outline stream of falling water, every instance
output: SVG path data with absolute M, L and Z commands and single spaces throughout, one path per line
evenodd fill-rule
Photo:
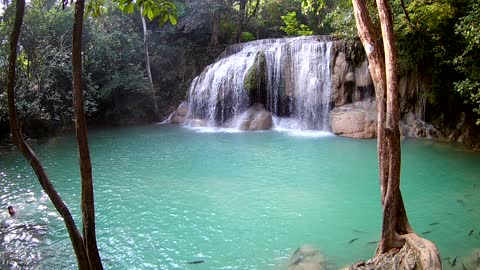
M 256 64 L 259 57 L 265 57 L 265 68 L 259 68 L 266 80 L 265 85 L 262 89 L 265 100 L 260 101 L 273 115 L 278 126 L 284 124 L 286 128 L 306 130 L 329 130 L 329 116 L 331 93 L 331 68 L 332 42 L 325 37 L 312 36 L 280 39 L 268 39 L 233 45 L 226 50 L 217 62 L 207 67 L 192 83 L 189 90 L 189 110 L 188 119 L 204 119 L 210 127 L 220 127 L 228 120 L 244 112 L 252 103 L 251 96 L 245 86 L 245 81 L 249 71 Z M 289 121 L 281 121 L 284 117 Z

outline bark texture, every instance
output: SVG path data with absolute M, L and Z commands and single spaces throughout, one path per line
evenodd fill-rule
M 91 270 L 96 269 L 103 269 L 96 242 L 95 220 L 94 197 L 92 171 L 87 134 L 86 120 L 84 108 L 83 77 L 82 79 L 82 39 L 84 11 L 84 0 L 77 0 L 75 3 L 75 10 L 73 30 L 72 51 L 73 77 L 73 95 L 75 123 L 76 136 L 79 154 L 79 159 L 81 178 L 81 203 L 83 226 L 83 238 L 89 265 Z
M 352 0 L 359 36 L 365 48 L 369 62 L 369 68 L 373 80 L 376 93 L 378 121 L 377 125 L 378 137 L 377 141 L 381 195 L 381 202 L 383 209 L 383 216 L 381 240 L 376 252 L 377 256 L 386 252 L 393 248 L 400 248 L 405 244 L 406 238 L 402 236 L 413 232 L 408 221 L 400 189 L 400 177 L 401 157 L 399 123 L 400 115 L 398 93 L 397 62 L 392 15 L 387 0 L 376 0 L 382 30 L 383 44 L 379 42 L 380 38 L 376 36 L 370 19 L 365 1 L 361 0 Z
M 219 38 L 220 32 L 220 20 L 221 14 L 218 10 L 214 12 L 212 19 L 212 31 L 210 40 L 209 45 L 209 47 L 216 48 L 220 46 Z
M 153 81 L 151 71 L 150 64 L 150 60 L 148 48 L 148 33 L 145 18 L 143 15 L 143 6 L 140 6 L 140 13 L 143 31 L 144 39 L 144 46 L 145 60 L 145 64 L 148 77 L 152 92 L 153 91 L 154 91 Z
M 238 23 L 237 28 L 237 35 L 236 40 L 237 38 L 237 43 L 241 43 L 242 41 L 242 34 L 244 26 L 246 9 L 247 0 L 240 0 L 239 3 Z
M 53 186 L 46 173 L 43 166 L 37 156 L 25 141 L 21 133 L 17 118 L 14 92 L 16 72 L 16 65 L 18 40 L 21 30 L 25 6 L 25 0 L 16 0 L 16 13 L 14 27 L 10 40 L 10 48 L 9 65 L 7 83 L 7 88 L 9 116 L 12 141 L 27 160 L 37 176 L 41 186 L 48 196 L 54 206 L 63 218 L 76 256 L 79 269 L 89 269 L 87 256 L 82 237 L 76 226 L 73 218 L 69 210 Z
M 149 37 L 147 28 L 145 18 L 143 15 L 143 6 L 140 6 L 140 13 L 143 31 L 144 37 L 144 46 L 145 62 L 145 66 L 150 85 L 152 98 L 154 107 L 154 114 L 157 115 L 158 111 L 157 103 L 155 97 L 155 93 L 152 74 L 151 71 L 150 59 L 149 54 L 148 45 Z

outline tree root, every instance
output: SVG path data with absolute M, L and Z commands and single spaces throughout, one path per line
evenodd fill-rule
M 416 252 L 416 258 L 418 265 L 421 269 L 442 269 L 441 263 L 440 254 L 438 249 L 434 243 L 426 239 L 420 237 L 414 233 L 403 235 L 406 241 L 406 245 L 410 246 L 410 248 Z
M 389 270 L 393 269 L 412 270 L 416 270 L 420 269 L 425 270 L 442 270 L 439 251 L 435 245 L 430 241 L 420 237 L 416 233 L 411 233 L 399 236 L 404 239 L 405 243 L 402 248 L 394 248 L 385 253 L 376 256 L 366 262 L 361 261 L 347 268 L 349 270 L 361 270 L 382 269 Z

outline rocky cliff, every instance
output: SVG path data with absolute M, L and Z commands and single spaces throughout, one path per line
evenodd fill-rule
M 190 90 L 190 98 L 194 103 L 189 105 L 195 119 L 210 120 L 210 124 L 221 125 L 227 123 L 254 104 L 260 104 L 275 117 L 296 117 L 304 121 L 303 128 L 310 129 L 327 129 L 338 135 L 355 138 L 374 138 L 376 134 L 376 116 L 375 93 L 364 51 L 359 43 L 341 40 L 334 40 L 323 37 L 300 40 L 268 40 L 251 43 L 234 45 L 228 48 L 222 53 L 218 62 L 206 68 Z M 402 136 L 434 138 L 443 140 L 470 143 L 477 137 L 478 129 L 469 120 L 465 113 L 459 113 L 455 123 L 439 121 L 443 114 L 429 105 L 431 93 L 431 78 L 414 69 L 399 78 L 401 118 L 400 128 Z M 329 124 L 311 122 L 322 122 L 321 114 L 329 115 Z M 321 42 L 327 44 L 328 50 L 321 50 Z M 320 64 L 328 66 L 323 68 L 316 67 Z M 307 54 L 306 46 L 312 46 Z M 218 78 L 221 76 L 231 76 L 231 78 Z M 197 84 L 205 84 L 201 88 Z M 323 62 L 314 58 L 321 58 Z

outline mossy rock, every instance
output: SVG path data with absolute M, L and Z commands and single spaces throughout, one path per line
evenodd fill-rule
M 266 88 L 266 55 L 262 52 L 258 52 L 255 58 L 254 64 L 248 70 L 244 79 L 244 86 L 245 90 L 247 90 L 250 95 L 255 94 L 259 91 Z

